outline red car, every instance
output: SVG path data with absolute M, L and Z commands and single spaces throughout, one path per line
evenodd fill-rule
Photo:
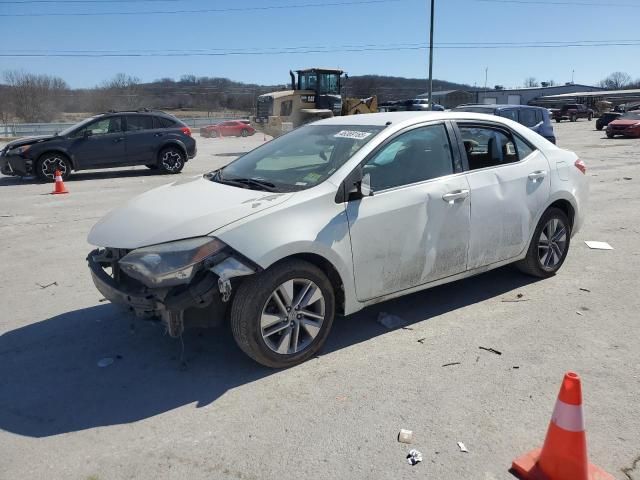
M 249 121 L 237 120 L 227 121 L 218 124 L 206 126 L 200 129 L 200 135 L 206 138 L 214 137 L 238 136 L 245 137 L 256 134 L 256 130 L 251 126 Z
M 640 112 L 634 112 L 628 112 L 617 119 L 609 123 L 607 126 L 606 134 L 608 138 L 612 138 L 617 135 L 628 137 L 640 137 Z

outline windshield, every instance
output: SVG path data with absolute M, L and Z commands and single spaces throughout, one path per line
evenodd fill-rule
M 619 118 L 627 120 L 635 120 L 640 121 L 640 112 L 629 112 L 619 117 Z
M 249 188 L 266 189 L 265 185 L 273 191 L 284 192 L 303 190 L 322 183 L 385 127 L 379 126 L 332 125 L 307 125 L 271 141 L 239 158 L 219 171 L 216 175 L 209 177 L 214 181 L 242 186 Z
M 85 125 L 94 120 L 96 119 L 95 115 L 94 117 L 90 117 L 63 130 L 59 132 L 58 133 L 59 136 L 66 136 L 70 134 L 75 130 Z

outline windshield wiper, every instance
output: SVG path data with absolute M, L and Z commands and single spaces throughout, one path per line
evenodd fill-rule
M 220 183 L 239 186 L 243 188 L 257 187 L 258 189 L 270 192 L 279 192 L 278 188 L 273 183 L 257 178 L 224 178 L 220 169 L 215 174 L 215 176 L 211 178 Z

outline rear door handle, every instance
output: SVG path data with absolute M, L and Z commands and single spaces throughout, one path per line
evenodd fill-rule
M 529 174 L 528 177 L 531 180 L 536 181 L 545 177 L 547 173 L 546 171 L 542 170 L 537 170 L 539 171 L 535 171 Z
M 471 192 L 467 189 L 462 189 L 464 190 L 459 190 L 453 191 L 443 195 L 442 198 L 445 202 L 452 203 L 458 200 L 467 198 Z

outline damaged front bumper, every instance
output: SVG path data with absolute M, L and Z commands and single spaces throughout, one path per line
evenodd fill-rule
M 231 278 L 253 274 L 256 270 L 229 254 L 218 255 L 213 265 L 204 265 L 189 284 L 162 288 L 150 288 L 130 277 L 120 270 L 118 262 L 128 251 L 116 249 L 97 249 L 90 253 L 87 259 L 93 282 L 98 290 L 105 298 L 113 303 L 127 307 L 139 317 L 146 318 L 161 318 L 171 336 L 179 336 L 183 331 L 186 324 L 192 326 L 215 326 L 220 324 L 224 318 L 232 290 Z
M 7 176 L 28 176 L 32 174 L 33 170 L 33 161 L 29 159 L 16 155 L 6 155 L 6 152 L 0 152 L 0 173 Z

